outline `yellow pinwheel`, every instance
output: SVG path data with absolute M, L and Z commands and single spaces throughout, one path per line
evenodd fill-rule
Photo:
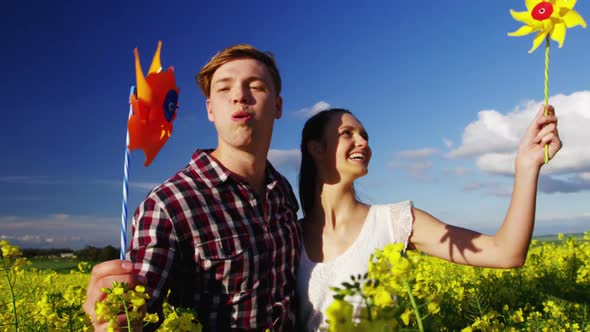
M 550 36 L 554 41 L 558 42 L 560 49 L 565 39 L 566 29 L 580 25 L 585 28 L 586 23 L 580 14 L 573 9 L 577 0 L 525 0 L 527 11 L 517 12 L 511 9 L 510 12 L 514 19 L 525 24 L 516 31 L 507 34 L 510 36 L 523 36 L 539 31 L 534 39 L 532 48 L 528 51 L 531 53 L 536 50 L 543 40 Z
M 536 50 L 543 40 L 545 40 L 545 69 L 544 100 L 545 110 L 544 114 L 548 115 L 549 83 L 549 67 L 550 39 L 556 40 L 561 48 L 565 39 L 566 29 L 580 25 L 585 28 L 586 23 L 580 14 L 573 9 L 577 1 L 575 0 L 525 0 L 527 11 L 517 12 L 511 9 L 510 12 L 514 19 L 525 24 L 516 31 L 507 34 L 510 36 L 523 36 L 534 32 L 538 32 L 534 39 L 532 48 L 528 51 L 531 53 Z M 545 148 L 545 163 L 549 162 L 548 146 L 546 143 Z

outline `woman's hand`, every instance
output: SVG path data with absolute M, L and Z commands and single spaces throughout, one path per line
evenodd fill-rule
M 527 169 L 532 167 L 539 168 L 545 163 L 545 145 L 548 145 L 548 156 L 550 161 L 562 147 L 562 143 L 559 137 L 557 127 L 557 119 L 553 106 L 547 105 L 547 115 L 544 115 L 544 107 L 542 106 L 535 118 L 526 131 L 520 142 L 515 162 L 516 169 Z

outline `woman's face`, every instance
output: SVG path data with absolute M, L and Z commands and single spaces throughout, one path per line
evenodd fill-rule
M 371 150 L 368 143 L 368 135 L 361 123 L 352 115 L 347 113 L 343 113 L 334 116 L 330 119 L 324 133 L 323 152 L 324 152 L 323 159 L 318 162 L 318 167 L 323 167 L 323 174 L 335 181 L 353 181 L 358 178 L 367 174 L 371 155 Z

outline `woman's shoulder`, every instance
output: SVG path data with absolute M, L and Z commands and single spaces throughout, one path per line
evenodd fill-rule
M 387 234 L 388 243 L 395 242 L 401 242 L 407 245 L 410 236 L 413 228 L 413 215 L 412 208 L 414 203 L 410 200 L 407 200 L 398 202 L 386 204 L 374 205 L 372 207 L 373 211 L 372 216 L 375 226 L 378 230 L 379 233 Z
M 397 211 L 402 210 L 409 209 L 413 208 L 413 201 L 409 200 L 406 200 L 398 202 L 383 204 L 375 204 L 371 205 L 372 209 L 377 210 Z

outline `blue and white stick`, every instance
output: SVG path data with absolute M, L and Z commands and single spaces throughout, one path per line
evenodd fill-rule
M 126 256 L 127 240 L 127 208 L 128 186 L 128 182 L 129 176 L 128 172 L 129 168 L 129 147 L 128 149 L 129 141 L 129 131 L 127 128 L 126 138 L 125 151 L 124 168 L 123 193 L 122 207 L 121 228 L 121 242 L 120 257 L 123 261 Z M 130 103 L 128 119 L 132 116 L 133 113 L 131 104 Z M 134 86 L 132 86 L 130 92 L 130 97 L 134 92 Z

